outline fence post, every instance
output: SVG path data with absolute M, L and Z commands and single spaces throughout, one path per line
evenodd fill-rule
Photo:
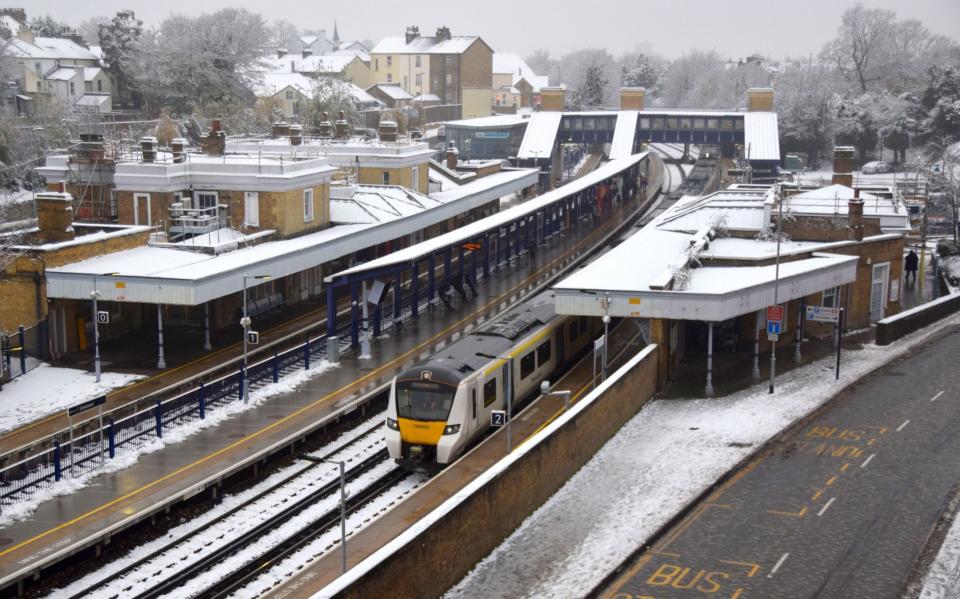
M 304 366 L 305 370 L 309 370 L 310 366 L 310 341 L 307 337 L 304 344 Z
M 162 419 L 162 405 L 160 400 L 156 400 L 155 413 L 156 430 L 156 434 L 158 438 L 163 438 Z
M 199 389 L 199 411 L 200 419 L 205 419 L 206 406 L 205 399 L 205 385 L 201 381 Z
M 59 441 L 55 439 L 54 444 L 54 456 L 55 482 L 59 482 L 62 478 L 61 446 Z
M 113 419 L 109 419 L 107 428 L 108 432 L 108 450 L 110 459 L 114 459 L 116 455 L 116 447 L 115 428 L 115 424 Z
M 20 375 L 25 374 L 26 370 L 26 361 L 25 338 L 25 330 L 24 325 L 19 325 L 18 330 L 19 342 L 20 350 L 19 354 L 20 362 Z
M 279 381 L 279 360 L 278 355 L 275 351 L 273 358 L 272 364 L 273 382 L 276 383 Z

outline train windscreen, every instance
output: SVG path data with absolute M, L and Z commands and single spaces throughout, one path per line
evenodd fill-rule
M 398 417 L 424 421 L 446 421 L 455 397 L 456 388 L 431 381 L 415 380 L 417 381 L 398 381 L 396 387 L 396 401 Z

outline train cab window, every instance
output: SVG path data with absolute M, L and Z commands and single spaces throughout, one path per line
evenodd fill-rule
M 472 388 L 471 391 L 472 419 L 476 420 L 478 407 L 477 404 L 477 395 L 476 388 Z M 495 386 L 495 379 L 494 381 L 493 381 Z
M 491 379 L 484 384 L 484 406 L 487 407 L 496 401 L 497 394 L 496 391 L 496 379 Z M 475 407 L 477 402 L 474 402 Z
M 535 352 L 531 351 L 520 359 L 520 375 L 521 379 L 525 379 L 533 373 L 536 367 L 535 364 Z
M 568 329 L 568 342 L 572 343 L 579 335 L 578 322 L 576 319 L 569 324 Z
M 552 340 L 548 340 L 537 347 L 537 364 L 541 366 L 549 362 L 552 354 Z
M 441 421 L 446 420 L 452 406 L 455 397 L 456 387 L 425 380 L 403 380 L 396 383 L 397 407 L 398 415 L 403 418 L 424 421 Z

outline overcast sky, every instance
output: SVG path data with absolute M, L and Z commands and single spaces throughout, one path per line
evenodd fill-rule
M 853 0 L 709 0 L 614 0 L 534 2 L 526 1 L 465 2 L 458 0 L 282 0 L 98 0 L 89 3 L 73 0 L 32 0 L 26 4 L 29 17 L 46 13 L 74 25 L 91 16 L 112 15 L 119 9 L 130 8 L 148 25 L 156 24 L 172 13 L 198 14 L 229 6 L 244 7 L 261 13 L 267 20 L 286 19 L 302 28 L 326 28 L 330 34 L 336 17 L 342 39 L 380 39 L 386 36 L 401 35 L 407 25 L 418 25 L 424 34 L 443 24 L 451 28 L 453 34 L 479 35 L 497 51 L 513 51 L 525 56 L 538 48 L 548 48 L 555 55 L 581 47 L 604 47 L 615 54 L 637 48 L 648 48 L 667 57 L 676 57 L 688 48 L 712 48 L 734 59 L 757 51 L 775 58 L 806 55 L 817 50 L 835 35 L 842 11 L 854 4 Z M 867 0 L 864 5 L 895 10 L 900 18 L 918 18 L 931 30 L 960 40 L 960 0 Z

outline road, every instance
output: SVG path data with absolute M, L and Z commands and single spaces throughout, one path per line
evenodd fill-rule
M 900 596 L 933 528 L 960 480 L 960 395 L 957 391 L 960 376 L 955 360 L 960 348 L 960 332 L 953 331 L 853 386 L 806 424 L 760 454 L 694 509 L 647 552 L 637 558 L 603 594 L 620 598 L 764 597 L 791 598 L 879 598 Z

